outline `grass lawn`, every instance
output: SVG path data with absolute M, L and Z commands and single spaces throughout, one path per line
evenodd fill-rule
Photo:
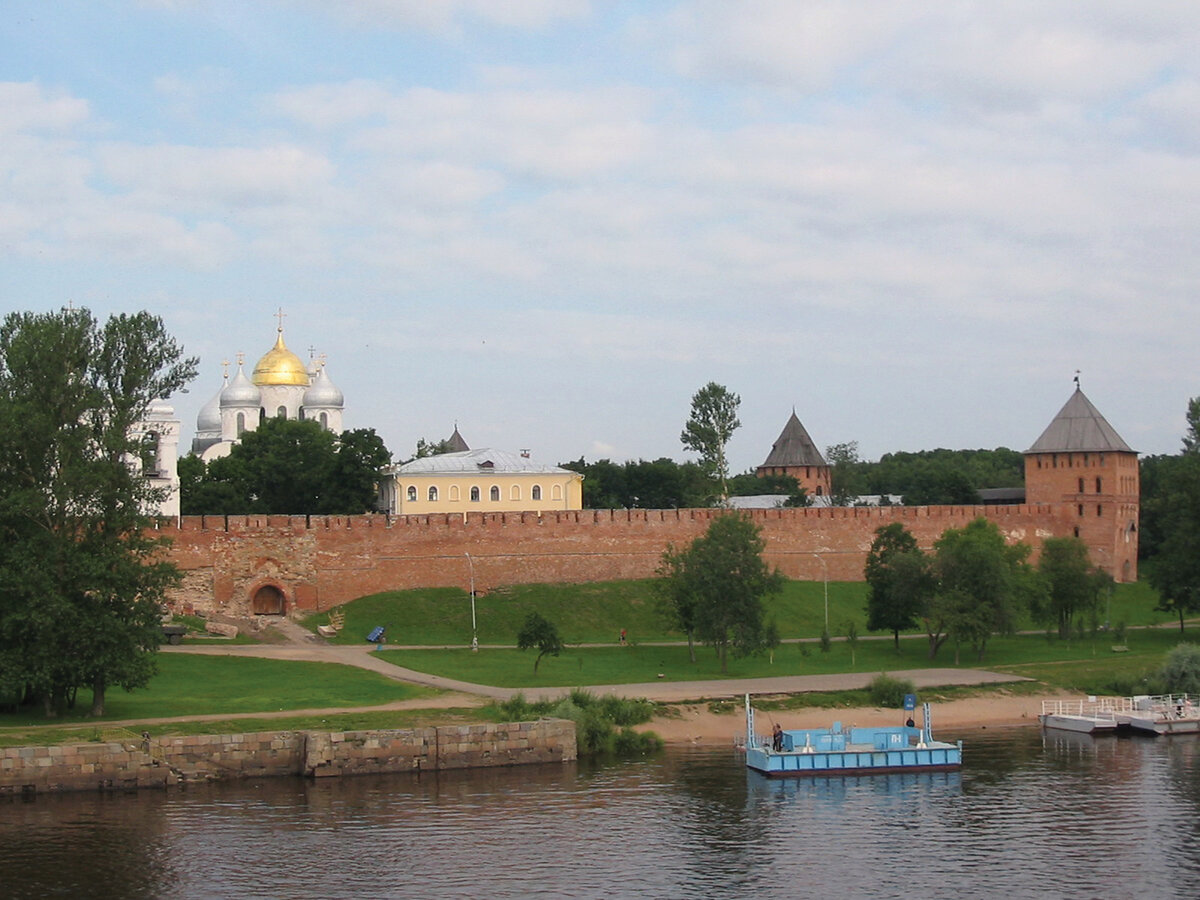
M 91 691 L 80 690 L 75 709 L 57 721 L 95 722 L 177 716 L 261 712 L 295 709 L 366 706 L 431 695 L 433 690 L 399 683 L 372 672 L 339 664 L 177 654 L 158 656 L 159 673 L 146 688 L 131 692 L 110 688 L 106 698 L 106 715 L 98 720 L 86 716 L 91 704 Z M 0 728 L 47 723 L 39 710 L 0 715 Z
M 668 627 L 656 611 L 651 579 L 580 584 L 523 585 L 499 588 L 475 599 L 478 638 L 482 644 L 513 644 L 527 613 L 537 611 L 555 624 L 566 644 L 616 642 L 623 627 L 632 641 L 677 640 L 684 636 Z M 343 605 L 346 626 L 333 642 L 345 644 L 362 643 L 370 629 L 383 624 L 389 644 L 436 646 L 443 645 L 469 645 L 471 638 L 471 606 L 469 593 L 455 587 L 386 592 L 364 597 Z M 768 618 L 774 618 L 782 638 L 818 637 L 825 622 L 825 587 L 824 582 L 788 581 L 781 593 L 767 600 Z M 1171 622 L 1170 614 L 1153 611 L 1158 597 L 1147 584 L 1117 584 L 1110 598 L 1105 598 L 1098 613 L 1100 620 L 1139 626 Z M 865 634 L 866 583 L 859 582 L 829 582 L 828 591 L 830 633 L 844 636 L 847 623 L 854 620 L 860 634 Z M 327 612 L 309 617 L 303 623 L 311 629 L 328 622 Z M 1038 627 L 1028 621 L 1022 628 Z
M 475 654 L 466 649 L 383 650 L 380 655 L 390 663 L 423 672 L 483 684 L 515 688 L 609 684 L 865 672 L 872 673 L 907 669 L 956 667 L 953 647 L 943 646 L 935 660 L 928 660 L 925 638 L 902 638 L 899 654 L 888 641 L 861 641 L 853 654 L 847 642 L 834 642 L 829 652 L 822 652 L 817 644 L 782 644 L 774 653 L 729 660 L 728 671 L 721 674 L 714 650 L 698 645 L 696 664 L 689 660 L 686 646 L 633 645 L 591 648 L 568 647 L 559 657 L 543 657 L 536 674 L 532 669 L 536 652 L 486 648 Z M 1036 634 L 992 639 L 982 662 L 966 647 L 960 656 L 960 667 L 1007 671 L 1056 684 L 1113 672 L 1136 673 L 1160 666 L 1167 650 L 1184 640 L 1200 641 L 1200 630 L 1193 628 L 1182 637 L 1177 629 L 1132 630 L 1126 638 L 1127 652 L 1114 653 L 1106 636 L 1066 642 Z

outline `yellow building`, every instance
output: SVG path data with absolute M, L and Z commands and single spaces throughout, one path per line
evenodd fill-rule
M 565 468 L 535 464 L 527 455 L 492 449 L 480 449 L 446 453 L 418 459 L 385 470 L 380 486 L 380 510 L 397 515 L 421 515 L 441 513 L 544 511 L 582 509 L 582 475 Z

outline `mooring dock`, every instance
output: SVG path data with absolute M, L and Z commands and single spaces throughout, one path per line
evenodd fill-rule
M 1090 697 L 1079 700 L 1044 700 L 1039 720 L 1043 727 L 1092 734 L 1131 730 L 1156 734 L 1200 733 L 1200 698 L 1184 694 L 1140 695 L 1129 697 Z

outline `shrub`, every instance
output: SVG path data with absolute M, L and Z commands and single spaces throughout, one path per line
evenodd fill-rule
M 1160 674 L 1166 693 L 1181 693 L 1200 694 L 1200 645 L 1184 643 L 1176 646 L 1168 653 Z
M 868 695 L 872 703 L 878 706 L 889 708 L 903 708 L 906 694 L 916 694 L 916 689 L 912 681 L 893 678 L 882 673 L 872 680 L 868 687 Z

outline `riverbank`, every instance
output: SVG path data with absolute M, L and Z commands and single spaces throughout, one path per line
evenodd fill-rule
M 1027 695 L 995 694 L 933 704 L 932 717 L 935 733 L 943 736 L 994 727 L 1037 726 L 1043 700 L 1078 696 L 1058 691 Z M 667 744 L 729 744 L 745 730 L 744 708 L 740 703 L 727 704 L 729 708 L 715 711 L 712 704 L 674 704 L 667 711 L 638 729 L 656 732 Z M 787 710 L 758 710 L 758 723 L 779 723 L 784 729 L 823 728 L 838 720 L 846 725 L 869 726 L 902 724 L 906 716 L 902 710 L 873 707 L 852 708 L 807 708 Z

